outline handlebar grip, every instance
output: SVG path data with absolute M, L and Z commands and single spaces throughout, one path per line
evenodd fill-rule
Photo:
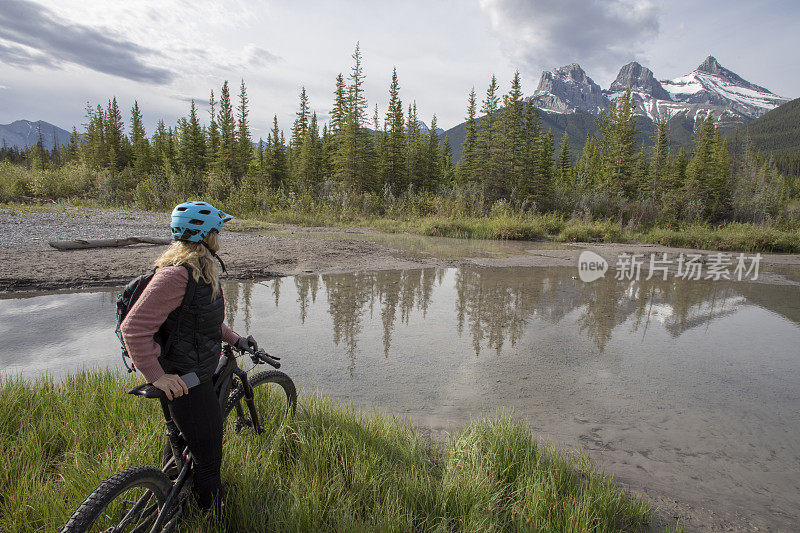
M 259 352 L 258 355 L 260 360 L 272 366 L 276 369 L 279 369 L 282 364 L 275 359 L 271 357 L 268 353 L 264 352 Z

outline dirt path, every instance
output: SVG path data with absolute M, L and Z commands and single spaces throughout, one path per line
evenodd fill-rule
M 647 245 L 599 244 L 569 246 L 534 243 L 507 243 L 480 241 L 486 245 L 476 246 L 470 242 L 445 239 L 434 240 L 413 236 L 416 242 L 423 242 L 426 246 L 411 246 L 401 241 L 403 236 L 390 236 L 365 230 L 349 230 L 271 225 L 266 228 L 253 229 L 242 223 L 232 223 L 229 231 L 224 232 L 222 255 L 228 267 L 228 277 L 236 279 L 261 279 L 305 273 L 320 273 L 450 266 L 502 267 L 509 266 L 576 266 L 580 251 L 587 248 L 598 252 L 612 264 L 621 252 L 648 254 L 667 252 L 676 255 L 683 250 Z M 169 217 L 164 213 L 47 206 L 32 208 L 0 208 L 0 294 L 23 291 L 76 290 L 107 286 L 120 286 L 148 268 L 165 247 L 150 245 L 88 250 L 58 251 L 46 244 L 52 240 L 146 236 L 165 237 Z M 800 255 L 776 255 L 765 255 L 761 265 L 767 269 L 800 265 Z M 767 282 L 786 282 L 784 275 L 766 273 L 761 280 Z M 428 241 L 440 244 L 426 248 Z M 443 246 L 440 241 L 454 241 Z

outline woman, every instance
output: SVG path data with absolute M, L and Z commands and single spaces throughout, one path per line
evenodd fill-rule
M 221 502 L 224 492 L 220 477 L 222 450 L 222 417 L 211 379 L 220 357 L 222 340 L 240 348 L 258 348 L 253 337 L 242 338 L 224 324 L 224 301 L 219 282 L 218 260 L 224 272 L 224 265 L 216 254 L 219 249 L 219 232 L 225 222 L 233 217 L 204 202 L 186 202 L 175 207 L 172 213 L 171 226 L 174 243 L 155 261 L 156 273 L 129 312 L 120 328 L 125 345 L 136 367 L 151 384 L 165 392 L 173 419 L 184 436 L 196 463 L 193 484 L 199 507 L 209 509 L 215 501 Z M 179 376 L 194 371 L 201 383 L 189 390 Z

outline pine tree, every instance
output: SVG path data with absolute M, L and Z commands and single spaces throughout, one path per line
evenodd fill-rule
M 188 120 L 183 118 L 179 126 L 180 134 L 180 143 L 178 152 L 179 160 L 185 176 L 184 184 L 186 188 L 184 192 L 196 195 L 202 194 L 202 174 L 206 168 L 206 145 L 203 130 L 199 123 L 195 102 L 191 100 L 190 113 Z
M 577 175 L 577 186 L 585 191 L 600 188 L 602 169 L 602 160 L 598 145 L 597 140 L 588 133 L 576 165 L 575 171 Z
M 132 148 L 132 161 L 134 172 L 140 176 L 146 175 L 150 170 L 150 149 L 143 123 L 141 112 L 138 105 L 138 101 L 135 101 L 131 111 L 131 115 L 130 136 Z
M 304 141 L 306 137 L 306 133 L 309 125 L 309 103 L 305 88 L 302 86 L 300 96 L 300 106 L 292 129 L 291 146 L 292 150 L 299 151 L 301 145 Z
M 439 146 L 439 137 L 437 131 L 438 124 L 436 115 L 434 114 L 431 120 L 424 160 L 425 171 L 423 188 L 432 191 L 436 189 L 441 175 L 441 163 L 442 165 L 441 152 Z
M 223 84 L 220 97 L 220 108 L 218 116 L 218 120 L 220 131 L 220 140 L 219 149 L 217 157 L 218 167 L 218 171 L 223 174 L 225 182 L 231 180 L 236 169 L 237 157 L 236 123 L 234 118 L 229 89 L 227 79 Z
M 664 188 L 667 174 L 669 170 L 668 165 L 669 152 L 668 139 L 668 123 L 669 117 L 656 120 L 656 130 L 654 136 L 654 140 L 653 153 L 650 161 L 648 190 L 646 192 L 646 196 L 650 197 L 654 201 L 661 196 Z
M 336 85 L 334 93 L 334 106 L 330 113 L 331 119 L 329 132 L 332 136 L 337 137 L 344 127 L 348 112 L 348 104 L 347 91 L 343 76 L 340 72 L 336 79 Z
M 46 150 L 44 146 L 44 142 L 43 135 L 41 129 L 41 122 L 37 122 L 37 141 L 34 152 L 35 156 L 35 162 L 34 166 L 38 166 L 42 170 L 46 169 L 46 165 L 47 157 Z
M 478 165 L 480 177 L 487 191 L 487 195 L 490 200 L 496 200 L 504 196 L 506 192 L 500 165 L 502 147 L 501 143 L 500 124 L 497 113 L 500 99 L 497 93 L 497 85 L 496 76 L 492 75 L 489 86 L 487 88 L 486 96 L 482 103 L 481 111 L 484 115 L 484 122 L 478 134 L 478 148 L 479 160 Z
M 84 140 L 80 147 L 86 164 L 89 168 L 95 169 L 106 168 L 108 161 L 107 151 L 105 141 L 105 113 L 101 105 L 97 105 L 96 109 L 87 102 L 86 107 L 86 117 L 87 121 L 84 125 L 85 129 Z
M 477 169 L 479 156 L 478 147 L 478 133 L 476 121 L 476 96 L 474 86 L 469 93 L 467 114 L 465 126 L 465 138 L 462 144 L 462 155 L 461 162 L 459 166 L 460 180 L 463 183 L 472 183 L 477 181 Z
M 209 113 L 208 142 L 209 165 L 217 168 L 220 164 L 219 160 L 220 148 L 220 133 L 217 121 L 216 108 L 216 103 L 213 90 L 211 90 L 209 102 Z
M 535 192 L 540 189 L 538 184 L 539 180 L 538 176 L 540 151 L 539 146 L 541 142 L 541 118 L 538 109 L 529 101 L 524 107 L 524 144 L 525 148 L 523 156 L 522 172 L 521 183 L 519 187 L 519 198 L 532 199 Z
M 625 93 L 613 102 L 607 112 L 603 111 L 597 121 L 600 134 L 601 151 L 603 155 L 604 169 L 604 186 L 618 196 L 631 197 L 635 187 L 634 179 L 635 157 L 635 131 L 636 118 L 634 113 L 635 103 L 628 88 Z
M 123 148 L 123 130 L 124 126 L 121 114 L 115 97 L 108 102 L 105 118 L 104 133 L 108 158 L 108 165 L 111 170 L 115 171 L 122 170 L 127 163 Z
M 282 133 L 278 128 L 277 114 L 273 119 L 273 126 L 268 140 L 271 144 L 270 170 L 269 175 L 271 185 L 274 189 L 285 188 L 287 184 L 288 172 L 287 172 L 286 149 Z
M 399 95 L 399 83 L 395 67 L 392 75 L 392 79 L 389 91 L 389 101 L 385 120 L 387 137 L 385 155 L 381 160 L 380 171 L 382 175 L 382 180 L 396 196 L 407 186 L 405 179 L 406 141 L 404 127 L 403 105 Z
M 554 138 L 551 130 L 540 134 L 540 138 L 536 145 L 538 149 L 536 156 L 536 160 L 535 179 L 533 185 L 532 195 L 537 207 L 540 211 L 544 211 L 549 207 L 550 197 L 552 190 L 554 167 Z
M 72 131 L 70 135 L 70 139 L 67 150 L 67 161 L 76 161 L 79 156 L 79 147 L 80 137 L 78 133 L 77 128 L 73 125 Z
M 422 186 L 424 170 L 423 154 L 420 129 L 416 107 L 416 101 L 408 106 L 408 112 L 406 124 L 406 164 L 405 162 L 406 174 L 405 181 L 408 185 L 418 189 Z
M 241 80 L 239 99 L 239 104 L 237 107 L 237 122 L 238 130 L 236 134 L 236 142 L 237 144 L 235 169 L 233 182 L 235 186 L 241 185 L 242 177 L 248 172 L 253 152 L 252 142 L 248 118 L 249 112 L 248 105 L 249 101 L 247 96 L 245 82 Z
M 523 172 L 526 147 L 525 138 L 525 123 L 523 95 L 519 71 L 516 71 L 514 75 L 509 93 L 503 97 L 504 105 L 501 116 L 501 130 L 502 138 L 499 144 L 498 160 L 495 164 L 500 174 L 499 181 L 503 183 L 503 187 L 507 195 L 512 192 L 516 195 L 520 195 L 524 191 L 523 178 Z
M 170 173 L 172 169 L 169 164 L 168 156 L 169 146 L 168 148 L 169 140 L 167 130 L 163 119 L 158 121 L 156 129 L 152 139 L 152 145 L 153 163 L 156 169 L 160 170 L 165 175 Z
M 442 146 L 441 157 L 442 181 L 447 184 L 453 184 L 456 178 L 451 144 L 447 135 L 445 137 Z
M 708 218 L 712 211 L 711 206 L 713 202 L 710 196 L 712 192 L 717 166 L 715 159 L 717 131 L 713 117 L 710 112 L 694 135 L 694 154 L 687 167 L 686 186 L 687 197 L 693 203 L 688 215 L 691 219 L 699 219 Z
M 301 189 L 312 192 L 318 188 L 322 180 L 322 165 L 321 157 L 322 145 L 319 137 L 317 119 L 316 113 L 312 113 L 310 121 L 306 129 L 305 136 L 299 148 L 297 160 L 297 170 Z
M 563 188 L 570 188 L 573 186 L 572 175 L 572 170 L 569 140 L 566 130 L 563 135 L 559 151 L 559 156 L 557 164 L 558 179 L 560 184 Z

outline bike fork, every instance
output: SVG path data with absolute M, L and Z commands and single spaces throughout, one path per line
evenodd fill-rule
M 254 431 L 258 434 L 262 434 L 264 430 L 261 425 L 257 410 L 254 401 L 254 394 L 253 389 L 248 380 L 246 372 L 240 369 L 234 371 L 240 379 L 242 388 L 243 388 L 245 401 L 249 411 L 252 424 Z

